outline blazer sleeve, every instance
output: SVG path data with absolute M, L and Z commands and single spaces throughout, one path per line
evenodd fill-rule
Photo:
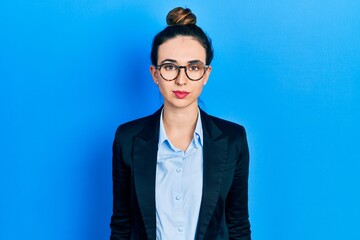
M 241 133 L 238 137 L 239 141 L 238 154 L 233 181 L 228 194 L 226 201 L 226 221 L 228 226 L 229 234 L 229 239 L 244 240 L 251 240 L 251 235 L 248 208 L 248 187 L 249 165 L 249 152 L 245 129 L 241 126 Z
M 121 146 L 121 132 L 121 127 L 116 131 L 115 138 L 113 144 L 112 169 L 113 191 L 113 211 L 110 225 L 111 231 L 110 240 L 130 239 L 131 231 L 131 208 L 130 204 L 131 184 L 131 169 L 128 164 L 124 161 L 123 156 L 123 150 Z

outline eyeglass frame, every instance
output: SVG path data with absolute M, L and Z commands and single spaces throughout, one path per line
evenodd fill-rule
M 185 74 L 189 80 L 193 81 L 197 81 L 201 80 L 204 76 L 207 70 L 210 66 L 210 65 L 203 64 L 202 62 L 198 62 L 196 63 L 191 63 L 185 66 L 179 66 L 173 63 L 163 63 L 159 65 L 153 67 L 155 67 L 158 71 L 159 69 L 160 76 L 166 81 L 174 81 L 180 74 L 181 67 L 182 69 L 183 67 Z M 193 64 L 200 64 L 204 67 L 204 71 L 201 77 L 195 80 L 189 77 L 187 71 L 187 67 Z M 163 75 L 161 73 L 161 67 L 162 67 L 167 64 L 170 64 L 175 66 L 177 68 L 178 72 L 175 78 L 169 80 L 163 77 Z

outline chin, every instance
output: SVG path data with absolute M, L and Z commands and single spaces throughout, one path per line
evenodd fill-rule
M 164 105 L 168 106 L 168 107 L 181 109 L 187 108 L 193 106 L 198 106 L 197 101 L 195 100 L 176 99 L 175 101 L 168 101 L 164 102 Z

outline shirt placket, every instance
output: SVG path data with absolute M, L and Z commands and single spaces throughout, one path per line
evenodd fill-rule
M 184 201 L 183 197 L 184 197 L 182 186 L 183 178 L 183 160 L 185 156 L 184 151 L 181 151 L 177 152 L 177 157 L 175 162 L 174 169 L 172 169 L 172 171 L 174 175 L 175 182 L 174 187 L 174 194 L 173 199 L 175 208 L 174 210 L 176 218 L 174 219 L 176 223 L 175 230 L 173 231 L 176 231 L 176 235 L 183 236 L 184 236 L 184 230 L 185 232 L 184 225 L 185 220 L 184 217 Z

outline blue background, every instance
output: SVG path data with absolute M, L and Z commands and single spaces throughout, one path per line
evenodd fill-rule
M 168 11 L 177 5 L 190 7 L 198 18 L 198 24 L 212 37 L 215 50 L 212 75 L 202 95 L 203 107 L 208 113 L 240 123 L 246 127 L 251 154 L 249 203 L 254 240 L 359 239 L 360 195 L 359 179 L 360 95 L 360 1 L 350 0 L 261 1 L 257 0 L 227 1 L 150 1 L 80 0 L 26 1 L 0 1 L 0 239 L 59 240 L 108 239 L 112 204 L 111 179 L 111 145 L 116 127 L 121 123 L 152 113 L 161 105 L 161 98 L 149 75 L 149 54 L 153 36 L 165 26 L 165 17 Z

